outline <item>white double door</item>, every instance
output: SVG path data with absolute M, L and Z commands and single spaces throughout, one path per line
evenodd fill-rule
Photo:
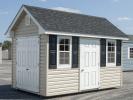
M 39 92 L 39 38 L 37 37 L 25 37 L 21 38 L 23 37 L 16 39 L 16 84 L 17 88 L 19 88 L 30 91 L 35 92 Z
M 80 90 L 93 89 L 94 89 L 99 87 L 100 67 L 99 63 L 100 61 L 99 62 L 100 56 L 99 58 L 100 54 L 100 45 L 99 40 L 95 39 L 93 39 L 81 38 L 80 41 Z

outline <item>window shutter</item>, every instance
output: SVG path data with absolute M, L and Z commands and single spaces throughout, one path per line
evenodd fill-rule
M 116 49 L 117 47 L 116 52 L 116 66 L 121 66 L 121 43 L 122 41 L 121 40 L 117 40 L 116 47 L 117 45 Z
M 72 68 L 78 68 L 78 57 L 79 43 L 79 37 L 72 37 Z
M 55 35 L 49 35 L 49 69 L 56 69 L 57 67 L 57 59 L 56 61 L 57 57 L 57 36 Z
M 100 42 L 100 65 L 101 67 L 105 67 L 106 65 L 106 39 L 101 39 Z

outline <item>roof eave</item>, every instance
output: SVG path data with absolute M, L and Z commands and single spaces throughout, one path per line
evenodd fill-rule
M 93 38 L 104 38 L 109 39 L 113 39 L 117 40 L 115 39 L 120 40 L 129 40 L 129 38 L 125 37 L 121 37 L 109 36 L 95 35 L 88 34 L 90 35 L 86 34 L 76 33 L 65 32 L 53 31 L 45 31 L 45 34 L 58 35 L 72 36 L 86 37 Z

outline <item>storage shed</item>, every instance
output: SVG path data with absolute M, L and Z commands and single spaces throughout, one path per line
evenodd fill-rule
M 36 7 L 25 5 L 23 5 L 10 26 L 6 34 L 10 34 L 12 38 L 13 44 L 13 49 L 12 72 L 12 84 L 13 88 L 31 92 L 39 95 L 46 96 L 52 96 L 73 93 L 85 91 L 118 87 L 122 87 L 122 78 L 121 57 L 121 53 L 122 41 L 129 39 L 126 35 L 105 18 L 98 17 L 79 14 L 48 9 Z
M 128 35 L 129 39 L 130 40 L 124 41 L 123 40 L 123 44 L 122 55 L 122 61 L 123 71 L 132 71 L 133 69 L 133 35 Z

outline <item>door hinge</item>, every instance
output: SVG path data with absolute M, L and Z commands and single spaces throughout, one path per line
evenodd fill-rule
M 80 71 L 83 72 L 85 70 L 83 69 Z
M 100 85 L 100 82 L 98 82 L 98 85 Z

